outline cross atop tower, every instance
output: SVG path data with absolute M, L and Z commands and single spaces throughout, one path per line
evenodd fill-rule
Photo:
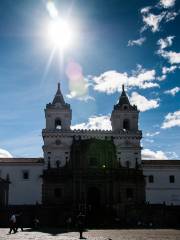
M 124 83 L 122 86 L 122 92 L 126 91 L 124 89 Z

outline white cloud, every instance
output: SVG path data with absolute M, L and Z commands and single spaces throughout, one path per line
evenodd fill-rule
M 144 12 L 141 14 L 143 14 L 142 18 L 143 16 L 143 21 L 145 25 L 144 26 L 142 30 L 143 31 L 148 28 L 149 28 L 153 31 L 151 32 L 155 32 L 159 31 L 160 22 L 162 21 L 166 14 L 166 12 L 163 12 L 158 15 L 153 14 L 148 12 Z
M 160 26 L 161 22 L 167 23 L 165 22 L 173 21 L 180 12 L 180 11 L 176 12 L 174 11 L 170 11 L 169 8 L 174 6 L 175 2 L 175 0 L 160 0 L 160 2 L 156 5 L 154 7 L 152 6 L 145 7 L 141 9 L 142 18 L 144 25 L 141 30 L 140 32 L 142 32 L 149 28 L 150 28 L 152 32 L 156 32 L 160 30 Z M 157 8 L 159 11 L 159 7 L 166 9 L 159 14 L 155 14 L 150 10 L 156 10 L 157 13 Z
M 133 104 L 137 105 L 138 109 L 143 112 L 145 111 L 159 107 L 159 103 L 158 99 L 153 99 L 149 100 L 145 97 L 141 95 L 136 92 L 133 92 L 130 98 L 131 105 L 132 104 Z
M 173 65 L 169 67 L 163 67 L 162 69 L 162 73 L 165 74 L 173 72 L 176 70 L 177 66 Z
M 147 6 L 147 7 L 142 8 L 140 12 L 143 14 L 148 13 L 152 7 L 151 6 Z
M 161 132 L 157 131 L 153 133 L 146 133 L 145 136 L 149 137 L 153 137 L 160 134 L 160 133 Z
M 159 50 L 158 53 L 160 55 L 169 61 L 170 64 L 179 64 L 180 62 L 180 53 L 175 52 L 171 51 Z
M 93 82 L 94 90 L 101 92 L 105 92 L 109 94 L 116 92 L 116 91 L 120 92 L 121 90 L 122 84 L 124 84 L 128 87 L 138 87 L 142 89 L 150 88 L 155 87 L 159 87 L 159 85 L 158 84 L 153 82 L 155 80 L 156 76 L 156 72 L 154 69 L 150 70 L 143 69 L 140 65 L 138 65 L 138 69 L 135 71 L 130 75 L 129 76 L 127 72 L 118 72 L 114 70 L 107 71 L 103 73 L 99 76 L 96 76 L 92 77 Z
M 161 76 L 157 77 L 157 80 L 161 81 L 165 80 L 167 76 L 164 74 Z
M 0 158 L 12 158 L 13 157 L 7 150 L 1 149 L 0 150 Z
M 167 78 L 167 74 L 172 72 L 173 73 L 177 68 L 177 66 L 173 65 L 169 67 L 163 67 L 162 70 L 162 76 L 157 77 L 157 80 L 162 81 L 166 79 Z
M 167 90 L 163 93 L 167 94 L 171 94 L 169 95 L 175 96 L 176 94 L 176 93 L 180 92 L 180 87 L 175 87 L 169 90 Z
M 168 159 L 178 159 L 179 157 L 176 152 L 166 152 L 166 153 L 168 157 Z
M 172 45 L 172 42 L 175 36 L 169 36 L 164 39 L 159 39 L 157 43 L 160 47 L 160 49 L 164 49 Z
M 174 6 L 175 5 L 175 1 L 177 0 L 160 0 L 160 5 L 165 8 L 169 8 Z
M 72 130 L 77 129 L 84 129 L 101 130 L 112 130 L 110 119 L 110 115 L 104 115 L 100 116 L 93 116 L 89 118 L 87 123 L 82 123 L 74 125 L 70 128 L 74 129 Z
M 173 21 L 176 17 L 177 16 L 179 15 L 179 12 L 167 12 L 165 18 L 165 20 L 166 22 Z
M 142 159 L 147 160 L 167 160 L 168 158 L 166 154 L 162 151 L 153 151 L 149 149 L 143 149 L 142 152 Z
M 173 112 L 175 113 L 168 113 L 165 117 L 165 119 L 161 127 L 161 128 L 165 129 L 167 128 L 171 128 L 176 126 L 180 126 L 180 110 L 178 111 Z
M 146 41 L 146 37 L 141 37 L 141 38 L 134 40 L 129 40 L 128 42 L 128 46 L 134 46 L 135 45 L 140 46 Z
M 76 92 L 75 91 L 71 91 L 70 93 L 66 95 L 67 98 L 72 99 L 72 98 L 77 99 L 81 101 L 83 101 L 88 102 L 86 101 L 91 100 L 95 101 L 95 98 L 91 96 L 87 95 L 82 96 L 78 96 Z

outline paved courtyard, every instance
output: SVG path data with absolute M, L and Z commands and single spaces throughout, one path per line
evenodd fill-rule
M 156 230 L 152 229 L 153 230 L 150 229 L 146 230 L 90 230 L 86 232 L 83 234 L 86 239 L 93 240 L 111 240 L 109 239 L 116 240 L 180 240 L 180 230 L 164 229 L 160 229 Z M 8 233 L 9 229 L 5 228 L 1 228 L 3 229 L 0 229 L 0 240 L 7 240 L 11 239 L 16 240 L 53 240 L 51 239 L 58 240 L 72 240 L 79 239 L 79 234 L 76 232 L 61 232 L 57 230 L 59 229 L 45 229 L 41 231 L 32 231 L 29 229 L 25 229 L 24 233 L 20 231 L 15 234 L 13 234 L 9 235 Z

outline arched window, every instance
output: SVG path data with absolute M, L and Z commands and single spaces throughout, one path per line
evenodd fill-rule
M 55 122 L 55 129 L 61 129 L 62 128 L 61 125 L 61 120 L 60 119 L 56 119 Z
M 124 105 L 123 109 L 126 110 L 128 109 L 128 106 L 126 105 Z
M 130 128 L 130 123 L 129 119 L 125 119 L 123 122 L 123 129 L 129 130 Z

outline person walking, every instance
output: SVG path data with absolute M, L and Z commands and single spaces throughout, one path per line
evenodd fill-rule
M 84 224 L 84 220 L 85 216 L 80 212 L 78 216 L 77 217 L 77 222 L 78 228 L 80 235 L 79 239 L 80 238 L 81 239 L 85 239 L 83 236 Z
M 9 234 L 11 234 L 12 230 L 15 234 L 16 232 L 16 215 L 14 214 L 12 214 L 10 218 L 10 227 Z

